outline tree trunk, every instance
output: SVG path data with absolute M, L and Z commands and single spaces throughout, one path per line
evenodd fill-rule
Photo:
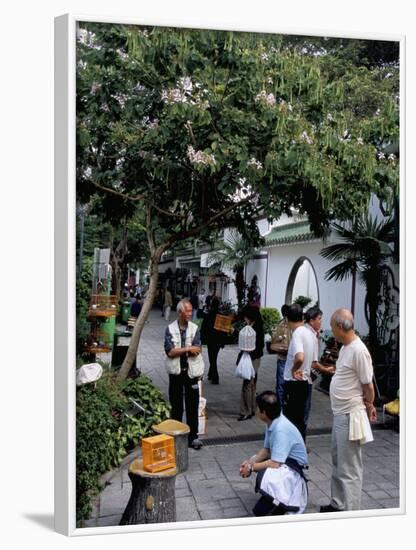
M 167 246 L 160 246 L 152 253 L 150 260 L 150 278 L 149 287 L 141 311 L 134 327 L 128 351 L 118 374 L 117 379 L 120 381 L 126 379 L 135 360 L 140 340 L 141 334 L 153 304 L 156 293 L 158 278 L 158 267 L 161 256 Z
M 355 310 L 355 303 L 356 283 L 356 271 L 355 268 L 352 272 L 352 285 L 351 304 L 351 312 L 354 318 Z
M 121 293 L 121 281 L 123 268 L 123 264 L 128 250 L 127 245 L 128 232 L 126 228 L 119 243 L 111 255 L 111 259 L 110 261 L 112 269 L 112 293 L 119 297 L 120 297 Z
M 379 350 L 377 328 L 377 314 L 378 304 L 379 278 L 378 274 L 372 274 L 368 277 L 367 284 L 369 315 L 369 347 L 374 361 L 378 362 L 378 352 Z
M 156 523 L 175 522 L 176 518 L 175 481 L 177 472 L 175 468 L 152 474 L 143 470 L 143 465 L 141 460 L 135 460 L 130 466 L 128 474 L 132 483 L 132 493 L 119 525 L 126 525 Z

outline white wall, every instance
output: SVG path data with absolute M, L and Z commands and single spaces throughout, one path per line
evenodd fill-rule
M 264 307 L 266 302 L 266 289 L 267 267 L 267 251 L 262 251 L 257 254 L 260 255 L 265 255 L 266 257 L 248 261 L 246 266 L 245 275 L 246 284 L 250 286 L 253 276 L 256 275 L 258 280 L 257 283 L 260 289 L 261 297 L 261 307 Z
M 341 282 L 325 281 L 325 273 L 333 264 L 320 256 L 319 253 L 323 246 L 321 241 L 308 242 L 274 247 L 269 249 L 269 255 L 266 298 L 267 306 L 280 308 L 285 302 L 286 290 L 291 270 L 298 259 L 303 256 L 307 257 L 314 268 L 318 282 L 319 300 L 320 307 L 323 312 L 323 329 L 330 329 L 329 323 L 331 315 L 335 309 L 342 307 L 351 308 L 351 279 Z M 365 288 L 357 281 L 355 307 L 355 326 L 360 333 L 365 335 L 368 331 L 368 327 L 364 313 Z

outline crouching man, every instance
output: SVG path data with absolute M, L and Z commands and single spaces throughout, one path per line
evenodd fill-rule
M 264 445 L 256 454 L 240 465 L 240 476 L 247 479 L 253 471 L 257 473 L 255 491 L 262 495 L 253 509 L 254 516 L 281 515 L 288 513 L 303 513 L 307 504 L 307 486 L 303 471 L 308 464 L 306 447 L 299 430 L 282 414 L 279 399 L 273 391 L 265 391 L 256 397 L 257 415 L 266 425 Z

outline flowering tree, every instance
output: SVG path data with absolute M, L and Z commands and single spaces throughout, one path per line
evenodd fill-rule
M 120 372 L 121 379 L 126 376 L 134 359 L 144 322 L 151 308 L 157 285 L 159 262 L 163 253 L 176 243 L 191 237 L 203 238 L 225 227 L 234 227 L 252 243 L 258 236 L 255 220 L 260 213 L 272 219 L 295 210 L 308 216 L 313 230 L 320 235 L 333 219 L 344 220 L 366 208 L 370 194 L 374 193 L 386 201 L 392 201 L 398 187 L 398 163 L 396 157 L 386 155 L 384 148 L 398 137 L 398 71 L 396 66 L 359 67 L 347 60 L 341 60 L 323 47 L 305 48 L 301 44 L 289 45 L 279 36 L 229 32 L 137 27 L 105 24 L 83 24 L 78 32 L 77 100 L 77 191 L 80 202 L 97 193 L 121 213 L 137 211 L 144 217 L 150 254 L 150 282 L 148 294 L 132 336 L 132 342 Z

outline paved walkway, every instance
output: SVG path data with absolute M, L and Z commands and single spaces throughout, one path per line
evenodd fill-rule
M 239 464 L 261 447 L 264 424 L 256 418 L 243 422 L 237 422 L 241 381 L 235 378 L 234 373 L 237 348 L 229 345 L 219 355 L 220 385 L 204 384 L 204 395 L 207 399 L 208 417 L 204 448 L 199 451 L 189 450 L 189 469 L 176 477 L 177 522 L 201 520 L 249 517 L 257 496 L 254 492 L 254 476 L 245 480 L 240 477 L 238 471 Z M 399 507 L 399 434 L 392 430 L 379 429 L 374 431 L 375 441 L 363 447 L 365 469 L 362 500 L 362 510 Z M 307 442 L 309 450 L 309 499 L 306 513 L 315 513 L 320 505 L 328 503 L 330 492 L 331 459 L 330 452 L 330 428 L 332 420 L 328 395 L 314 390 Z M 90 519 L 85 523 L 85 527 L 118 525 L 130 495 L 131 485 L 128 475 L 128 465 L 141 452 L 138 448 L 124 460 L 120 468 L 105 475 L 106 486 L 100 495 Z M 155 309 L 144 329 L 139 355 L 139 368 L 167 395 L 168 378 L 163 363 L 163 334 L 167 324 Z M 264 355 L 259 372 L 258 391 L 275 388 L 275 356 Z M 207 353 L 204 348 L 204 359 L 208 365 Z

